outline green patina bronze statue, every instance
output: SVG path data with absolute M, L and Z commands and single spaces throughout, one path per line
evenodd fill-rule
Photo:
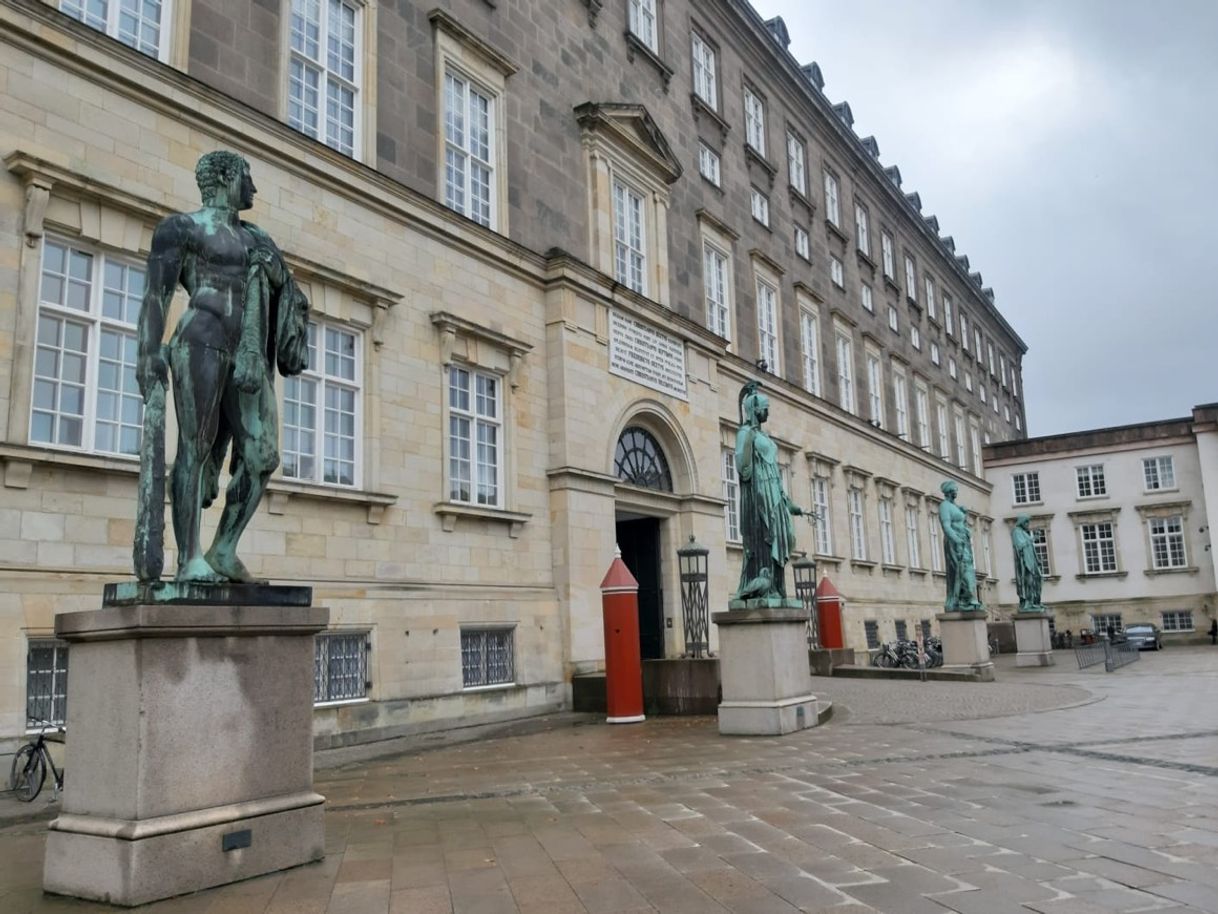
M 1019 609 L 1025 612 L 1043 612 L 1045 608 L 1041 603 L 1043 578 L 1030 528 L 1030 516 L 1022 513 L 1017 518 L 1011 534 L 1014 557 L 1015 581 L 1020 604 Z
M 246 161 L 234 152 L 216 151 L 201 156 L 195 174 L 204 205 L 198 211 L 166 217 L 156 227 L 148 260 L 146 291 L 139 319 L 137 379 L 146 404 L 135 548 L 135 572 L 141 582 L 157 581 L 163 569 L 165 386 L 172 373 L 178 441 L 171 482 L 172 517 L 178 557 L 176 581 L 198 583 L 250 582 L 252 577 L 236 554 L 237 541 L 252 517 L 279 458 L 274 372 L 297 375 L 307 366 L 308 301 L 293 281 L 282 254 L 267 234 L 238 215 L 251 207 L 256 190 Z M 201 515 L 218 495 L 219 477 L 231 443 L 232 453 L 224 507 L 211 548 L 204 553 L 200 540 Z M 163 346 L 167 308 L 179 284 L 189 293 L 188 305 L 168 344 Z
M 954 481 L 946 480 L 940 486 L 944 498 L 939 507 L 939 517 L 944 536 L 944 546 L 946 577 L 946 598 L 944 606 L 946 612 L 960 612 L 979 611 L 983 609 L 976 592 L 976 573 L 966 514 L 956 503 L 959 488 Z
M 741 426 L 737 434 L 735 458 L 740 500 L 740 527 L 744 550 L 744 557 L 738 590 L 732 597 L 732 601 L 785 599 L 785 568 L 795 544 L 791 515 L 804 515 L 804 511 L 792 502 L 783 490 L 776 444 L 761 427 L 769 415 L 769 401 L 758 389 L 758 382 L 748 382 L 742 389 L 739 397 Z

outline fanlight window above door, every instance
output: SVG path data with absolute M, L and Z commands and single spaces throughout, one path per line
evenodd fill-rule
M 673 485 L 668 463 L 658 442 L 651 433 L 640 427 L 628 427 L 622 433 L 617 444 L 615 458 L 615 471 L 618 478 L 633 485 L 662 492 L 673 492 Z

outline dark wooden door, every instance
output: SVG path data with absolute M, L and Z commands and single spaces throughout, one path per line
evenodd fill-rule
M 660 520 L 653 518 L 643 518 L 618 522 L 616 526 L 617 541 L 622 553 L 623 561 L 639 583 L 638 601 L 641 655 L 643 659 L 662 659 L 664 655 L 664 620 L 660 568 Z

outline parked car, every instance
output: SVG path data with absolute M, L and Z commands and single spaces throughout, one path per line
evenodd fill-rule
M 1138 624 L 1129 626 L 1124 629 L 1124 634 L 1128 642 L 1140 650 L 1150 648 L 1156 650 L 1162 649 L 1161 631 L 1153 624 Z

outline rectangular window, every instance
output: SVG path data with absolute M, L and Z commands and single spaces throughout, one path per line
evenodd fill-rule
M 1048 534 L 1046 529 L 1042 527 L 1032 527 L 1030 531 L 1034 549 L 1040 571 L 1042 576 L 1047 576 L 1051 574 L 1050 554 L 1048 542 Z
M 693 84 L 695 93 L 713 109 L 717 109 L 717 75 L 715 50 L 695 30 L 692 35 Z
M 880 360 L 877 354 L 868 353 L 866 357 L 868 385 L 868 396 L 870 415 L 873 424 L 880 428 L 884 428 L 883 386 L 882 369 Z
M 916 300 L 917 296 L 916 277 L 915 265 L 912 257 L 906 256 L 904 260 L 906 283 L 906 292 L 908 297 L 912 300 Z
M 731 340 L 728 256 L 712 244 L 706 243 L 704 247 L 704 284 L 706 301 L 707 327 L 725 339 Z
M 614 220 L 615 279 L 620 283 L 641 294 L 647 295 L 644 214 L 644 203 L 642 195 L 616 178 L 613 184 Z
M 1014 424 L 1016 431 L 1022 431 L 1020 415 L 1016 413 L 1013 418 Z
M 965 420 L 962 414 L 957 413 L 953 416 L 954 422 L 954 426 L 956 450 L 956 464 L 963 469 L 967 469 L 968 465 L 967 450 L 966 427 Z
M 853 368 L 853 349 L 851 339 L 847 336 L 839 334 L 836 338 L 836 348 L 839 390 L 839 403 L 842 408 L 851 413 L 856 413 Z
M 496 507 L 502 507 L 503 444 L 501 380 L 497 375 L 450 365 L 449 373 L 449 501 Z
M 838 179 L 832 174 L 826 171 L 824 175 L 825 206 L 826 218 L 835 226 L 840 227 L 840 207 Z
M 1115 634 L 1123 631 L 1122 618 L 1121 614 L 1117 613 L 1107 613 L 1103 614 L 1093 614 L 1092 617 L 1093 630 L 1100 635 L 1105 635 L 1111 626 Z
M 978 363 L 981 364 L 983 355 L 982 336 L 979 329 L 974 328 L 974 339 L 975 349 L 974 356 Z
M 141 266 L 107 253 L 96 252 L 45 237 L 42 254 L 29 435 L 30 442 L 111 454 L 138 455 L 143 425 L 143 401 L 136 382 L 137 322 L 145 287 L 145 271 Z
M 1103 523 L 1085 524 L 1080 526 L 1084 552 L 1084 571 L 1089 574 L 1113 572 L 1117 571 L 1117 565 L 1113 525 L 1107 521 Z
M 929 450 L 930 444 L 929 415 L 929 401 L 928 392 L 924 387 L 915 386 L 915 415 L 918 433 L 918 444 L 923 448 Z
M 910 331 L 910 336 L 911 344 L 915 350 L 921 350 L 922 347 L 920 329 L 916 324 L 911 324 Z
M 855 208 L 856 232 L 857 248 L 869 257 L 871 253 L 869 231 L 869 221 L 867 209 L 856 203 Z
M 865 620 L 864 625 L 866 641 L 868 649 L 875 649 L 880 647 L 880 643 L 878 631 L 878 622 L 871 620 Z
M 495 121 L 493 96 L 477 87 L 465 77 L 450 70 L 445 74 L 444 115 L 445 157 L 445 203 L 448 207 L 482 225 L 493 228 L 495 222 L 496 178 L 494 164 Z
M 895 540 L 893 522 L 892 498 L 879 498 L 879 516 L 881 539 L 881 549 L 882 563 L 890 565 L 896 564 Z
M 894 621 L 894 634 L 897 641 L 907 641 L 908 629 L 907 621 L 903 619 Z
M 910 437 L 908 406 L 907 382 L 904 374 L 894 369 L 893 377 L 896 408 L 897 432 L 900 438 L 908 441 Z
M 844 271 L 842 263 L 837 257 L 830 255 L 830 267 L 831 281 L 838 287 L 844 289 Z
M 716 187 L 721 187 L 720 156 L 704 143 L 699 142 L 699 171 L 702 176 Z
M 284 478 L 344 486 L 357 486 L 359 476 L 362 367 L 361 339 L 356 333 L 325 323 L 310 322 L 308 333 L 308 365 L 300 375 L 288 378 L 284 381 L 282 466 Z
M 883 275 L 890 279 L 895 279 L 894 243 L 892 238 L 887 232 L 882 232 L 881 237 Z
M 657 0 L 629 0 L 629 29 L 648 48 L 658 54 Z
M 929 512 L 928 526 L 931 566 L 933 572 L 943 572 L 944 557 L 943 548 L 941 542 L 941 525 L 936 509 L 932 506 Z
M 888 324 L 891 330 L 895 332 L 899 332 L 899 319 L 897 309 L 890 305 L 888 308 Z
M 726 532 L 727 542 L 740 542 L 741 538 L 739 526 L 739 490 L 734 449 L 726 447 L 722 449 L 722 477 Z
M 354 4 L 333 0 L 291 0 L 288 120 L 290 126 L 350 156 L 356 155 L 356 101 L 359 90 L 357 66 L 361 11 Z M 479 96 L 488 106 L 480 111 L 477 102 L 471 99 L 468 82 L 451 74 L 445 79 L 464 87 L 465 96 L 454 95 L 458 88 L 452 83 L 445 84 L 445 126 L 448 143 L 472 155 L 490 143 L 489 97 Z M 470 184 L 478 179 L 471 173 Z M 490 162 L 489 151 L 484 160 Z
M 982 403 L 984 404 L 988 402 L 988 395 L 986 386 L 982 383 L 979 387 L 979 396 Z
M 950 377 L 954 380 L 958 378 L 958 369 L 957 362 L 954 356 L 949 356 L 948 361 L 948 372 Z
M 1166 632 L 1189 632 L 1194 630 L 1192 610 L 1162 611 L 1162 630 Z
M 368 658 L 370 651 L 369 632 L 322 633 L 315 636 L 315 664 L 314 669 L 315 689 L 314 704 L 361 699 L 366 697 L 370 682 Z
M 495 685 L 515 683 L 514 641 L 515 627 L 468 628 L 463 626 L 461 630 L 461 654 L 463 687 L 467 689 Z
M 810 238 L 807 230 L 798 225 L 794 225 L 794 242 L 796 253 L 805 260 L 811 261 L 810 242 Z
M 862 307 L 869 312 L 874 313 L 873 294 L 870 286 L 863 284 L 860 288 L 860 294 Z
M 1011 420 L 1011 416 L 1009 404 L 1003 404 L 1003 408 L 1004 420 L 1009 424 Z
M 980 431 L 979 427 L 975 424 L 970 424 L 969 431 L 973 457 L 973 472 L 979 477 L 983 475 L 983 458 Z
M 938 440 L 938 454 L 945 459 L 950 459 L 949 437 L 946 404 L 942 401 L 936 401 L 936 417 Z
M 38 639 L 27 642 L 26 728 L 39 728 L 46 725 L 63 726 L 66 721 L 66 708 L 69 648 L 66 642 L 50 639 Z
M 769 203 L 768 199 L 762 192 L 755 188 L 751 188 L 751 210 L 753 218 L 760 223 L 768 228 L 770 224 Z
M 999 375 L 1001 384 L 1004 388 L 1008 388 L 1008 375 L 1005 355 L 999 353 Z
M 61 12 L 90 26 L 151 57 L 163 60 L 167 59 L 168 41 L 163 35 L 163 25 L 166 17 L 165 7 L 169 0 L 61 0 L 59 7 Z
M 759 278 L 757 284 L 757 308 L 759 351 L 761 358 L 765 360 L 768 370 L 776 375 L 779 371 L 779 355 L 777 329 L 777 293 L 774 287 Z
M 965 387 L 969 392 L 973 392 L 974 388 L 973 377 L 970 371 L 965 371 Z
M 1154 569 L 1171 569 L 1187 567 L 1182 517 L 1177 515 L 1164 518 L 1150 518 L 1149 525 L 1152 553 L 1152 564 Z
M 801 194 L 807 195 L 807 183 L 805 163 L 805 146 L 794 134 L 787 132 L 787 150 L 789 177 L 791 186 Z
M 944 293 L 943 298 L 943 315 L 945 331 L 948 336 L 954 336 L 953 303 L 950 296 Z
M 804 386 L 806 390 L 816 396 L 821 396 L 821 386 L 819 364 L 819 332 L 817 318 L 807 311 L 801 309 L 801 342 Z
M 813 520 L 813 530 L 816 553 L 822 555 L 832 555 L 830 500 L 829 496 L 830 484 L 828 477 L 816 476 L 812 480 L 812 506 L 817 515 Z
M 925 288 L 925 302 L 928 318 L 937 319 L 937 309 L 935 295 L 935 286 L 932 278 L 928 276 L 924 278 Z
M 911 505 L 906 507 L 906 521 L 908 564 L 910 568 L 921 568 L 920 547 L 920 540 L 918 526 L 918 509 Z
M 991 376 L 996 377 L 996 371 L 994 349 L 992 342 L 987 342 L 987 348 L 988 366 Z
M 746 126 L 746 143 L 761 156 L 765 158 L 766 152 L 765 135 L 766 131 L 765 120 L 765 110 L 762 101 L 750 90 L 746 88 L 744 92 L 744 99 Z
M 960 340 L 961 346 L 965 353 L 969 351 L 970 344 L 969 323 L 968 318 L 965 312 L 961 310 L 960 315 L 960 327 L 961 331 Z
M 1161 457 L 1147 458 L 1142 461 L 1146 491 L 1173 489 L 1177 486 L 1174 477 L 1174 464 L 1172 456 L 1163 456 Z
M 938 366 L 941 364 L 941 358 L 940 349 L 938 343 L 932 340 L 930 344 L 930 359 L 932 364 Z
M 1094 464 L 1076 467 L 1077 497 L 1083 498 L 1106 495 L 1106 484 L 1103 464 Z
M 867 553 L 864 520 L 863 493 L 861 489 L 851 487 L 848 492 L 849 523 L 851 539 L 851 554 L 853 559 L 867 561 Z

